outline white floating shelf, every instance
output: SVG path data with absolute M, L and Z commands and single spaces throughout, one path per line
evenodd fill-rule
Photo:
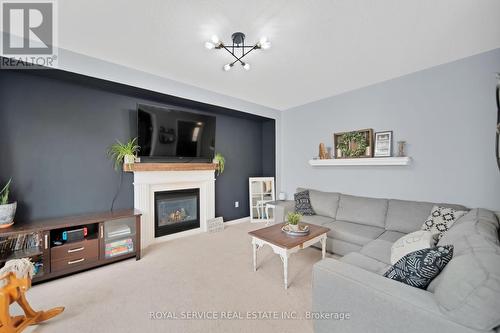
M 405 166 L 411 163 L 411 157 L 380 157 L 378 158 L 363 158 L 341 159 L 325 159 L 309 160 L 309 164 L 312 166 L 376 166 Z

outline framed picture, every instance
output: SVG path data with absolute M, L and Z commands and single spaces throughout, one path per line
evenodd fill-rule
M 354 131 L 346 132 L 334 133 L 334 146 L 335 158 L 339 159 L 360 158 L 369 158 L 373 156 L 373 129 L 363 129 Z
M 382 132 L 376 132 L 375 135 L 375 142 L 374 157 L 388 157 L 392 156 L 392 140 L 393 132 L 391 131 L 386 131 Z

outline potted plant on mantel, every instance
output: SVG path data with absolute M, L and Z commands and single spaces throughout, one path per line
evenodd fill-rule
M 216 153 L 216 154 L 213 160 L 213 163 L 217 165 L 216 167 L 217 175 L 218 176 L 224 172 L 225 166 L 225 157 L 220 153 Z
M 135 163 L 136 155 L 140 148 L 137 144 L 137 137 L 130 140 L 124 144 L 118 140 L 108 148 L 108 153 L 107 151 L 108 156 L 114 160 L 114 166 L 115 170 L 119 171 L 124 163 L 126 165 Z
M 0 228 L 6 228 L 13 225 L 17 206 L 17 202 L 9 203 L 9 195 L 11 180 L 9 180 L 5 186 L 4 186 L 0 192 Z

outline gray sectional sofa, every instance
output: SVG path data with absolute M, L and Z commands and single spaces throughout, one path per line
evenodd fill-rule
M 382 276 L 390 266 L 391 247 L 394 242 L 407 233 L 419 230 L 435 204 L 466 211 L 464 206 L 457 205 L 361 197 L 342 194 L 310 190 L 311 204 L 317 215 L 303 217 L 304 222 L 330 227 L 326 246 L 328 251 L 343 256 L 339 259 L 328 258 L 317 263 L 313 271 L 313 310 L 318 318 L 315 322 L 315 332 L 500 332 L 500 261 L 499 220 L 493 212 L 483 209 L 472 209 L 452 226 L 439 241 L 439 245 L 454 244 L 454 257 L 436 279 L 424 291 Z M 294 209 L 294 202 L 283 202 L 276 211 L 276 218 L 282 220 L 287 212 Z M 349 313 L 348 320 L 343 316 L 337 317 L 335 313 Z M 321 315 L 333 317 L 338 319 L 321 319 Z

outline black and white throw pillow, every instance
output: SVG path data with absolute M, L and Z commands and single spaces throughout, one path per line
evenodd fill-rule
M 294 197 L 295 201 L 295 210 L 296 212 L 306 216 L 315 215 L 315 213 L 312 207 L 310 200 L 309 192 L 308 190 L 300 192 L 296 193 L 295 193 Z
M 458 211 L 454 209 L 437 206 L 434 206 L 429 217 L 427 219 L 422 226 L 421 230 L 430 231 L 434 234 L 437 239 L 440 239 L 446 231 L 448 231 L 451 227 L 456 221 L 467 213 L 466 211 Z
M 394 264 L 383 276 L 421 289 L 426 289 L 430 283 L 444 268 L 453 257 L 453 245 L 447 245 L 443 246 L 435 246 L 437 247 L 423 249 L 409 253 Z

